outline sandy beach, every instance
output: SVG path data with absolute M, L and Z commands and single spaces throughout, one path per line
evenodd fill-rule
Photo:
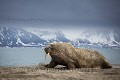
M 114 64 L 112 69 L 103 69 L 93 68 L 95 69 L 90 68 L 86 68 L 76 69 L 68 70 L 64 68 L 60 67 L 57 67 L 53 69 L 48 68 L 50 69 L 44 68 L 44 67 L 39 65 L 39 66 L 20 67 L 0 67 L 0 80 L 120 80 L 120 65 L 116 65 Z

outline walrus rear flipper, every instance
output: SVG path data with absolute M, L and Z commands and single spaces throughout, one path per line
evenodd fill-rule
M 109 62 L 104 61 L 102 64 L 101 68 L 104 69 L 108 69 L 112 68 L 112 67 Z

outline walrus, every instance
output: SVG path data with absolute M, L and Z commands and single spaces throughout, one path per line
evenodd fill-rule
M 76 48 L 72 45 L 68 43 L 52 43 L 50 44 L 43 50 L 47 53 L 45 54 L 49 54 L 51 56 L 51 60 L 49 64 L 46 65 L 46 67 L 51 68 L 53 68 L 58 65 L 62 65 L 67 67 L 68 69 L 79 68 L 96 68 L 98 67 L 103 69 L 112 68 L 112 67 L 105 57 L 97 51 L 93 50 L 85 49 Z

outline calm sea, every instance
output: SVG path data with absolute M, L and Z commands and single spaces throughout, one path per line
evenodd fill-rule
M 0 48 L 0 66 L 23 66 L 38 65 L 40 63 L 49 63 L 51 59 L 50 56 L 47 56 L 45 60 L 45 53 L 43 48 L 28 48 L 24 47 L 26 48 L 22 47 L 24 48 Z M 111 64 L 120 64 L 120 49 L 95 49 L 97 50 L 105 56 Z

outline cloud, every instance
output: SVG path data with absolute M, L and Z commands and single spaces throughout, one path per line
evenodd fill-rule
M 0 0 L 0 24 L 5 25 L 18 26 L 22 27 L 24 26 L 33 27 L 37 27 L 48 26 L 52 28 L 59 26 L 80 26 L 78 27 L 85 26 L 100 26 L 113 27 L 118 28 L 119 25 L 120 27 L 120 8 L 119 10 L 120 4 L 119 6 L 120 2 L 119 0 L 111 0 L 107 1 L 103 0 L 82 0 Z M 8 20 L 8 18 L 25 19 L 35 18 L 35 19 L 40 18 L 44 18 L 47 20 L 43 21 L 18 21 Z

